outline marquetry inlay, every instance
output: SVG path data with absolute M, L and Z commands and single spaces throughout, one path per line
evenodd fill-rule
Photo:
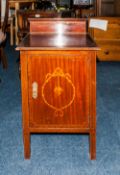
M 62 69 L 59 67 L 57 67 L 51 75 L 51 73 L 47 73 L 44 83 L 42 87 L 42 97 L 46 105 L 47 105 L 54 110 L 54 115 L 57 116 L 63 116 L 64 114 L 63 110 L 66 108 L 68 108 L 73 102 L 75 98 L 75 87 L 72 81 L 71 80 L 71 75 L 68 73 L 64 73 Z M 53 97 L 53 100 L 49 99 L 49 95 L 50 94 L 46 93 L 49 87 L 49 92 L 52 93 Z M 69 91 L 69 100 L 66 101 L 66 91 Z M 66 86 L 63 86 L 65 82 Z

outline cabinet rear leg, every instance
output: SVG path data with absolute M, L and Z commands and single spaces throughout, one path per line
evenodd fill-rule
M 96 159 L 96 131 L 94 130 L 93 129 L 90 133 L 90 149 L 89 147 L 90 155 L 90 159 L 92 160 Z

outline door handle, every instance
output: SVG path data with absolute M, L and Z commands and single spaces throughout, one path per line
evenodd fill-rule
M 37 82 L 33 82 L 32 85 L 32 97 L 33 99 L 37 99 L 38 95 L 38 83 Z

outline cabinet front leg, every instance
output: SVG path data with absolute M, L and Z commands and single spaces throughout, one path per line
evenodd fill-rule
M 31 153 L 30 148 L 30 133 L 25 134 L 27 133 L 25 133 L 23 136 L 24 146 L 24 155 L 25 159 L 29 159 L 30 157 L 30 151 Z
M 97 131 L 93 130 L 91 131 L 90 132 L 90 159 L 92 160 L 96 159 L 96 132 Z

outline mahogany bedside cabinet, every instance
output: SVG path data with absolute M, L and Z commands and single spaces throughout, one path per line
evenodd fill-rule
M 48 18 L 40 19 L 30 18 L 30 32 L 23 40 L 16 49 L 20 51 L 21 77 L 22 103 L 22 119 L 23 129 L 24 151 L 25 158 L 30 158 L 30 135 L 33 133 L 88 133 L 90 138 L 90 159 L 96 159 L 96 53 L 99 49 L 86 31 L 86 20 L 82 19 Z

